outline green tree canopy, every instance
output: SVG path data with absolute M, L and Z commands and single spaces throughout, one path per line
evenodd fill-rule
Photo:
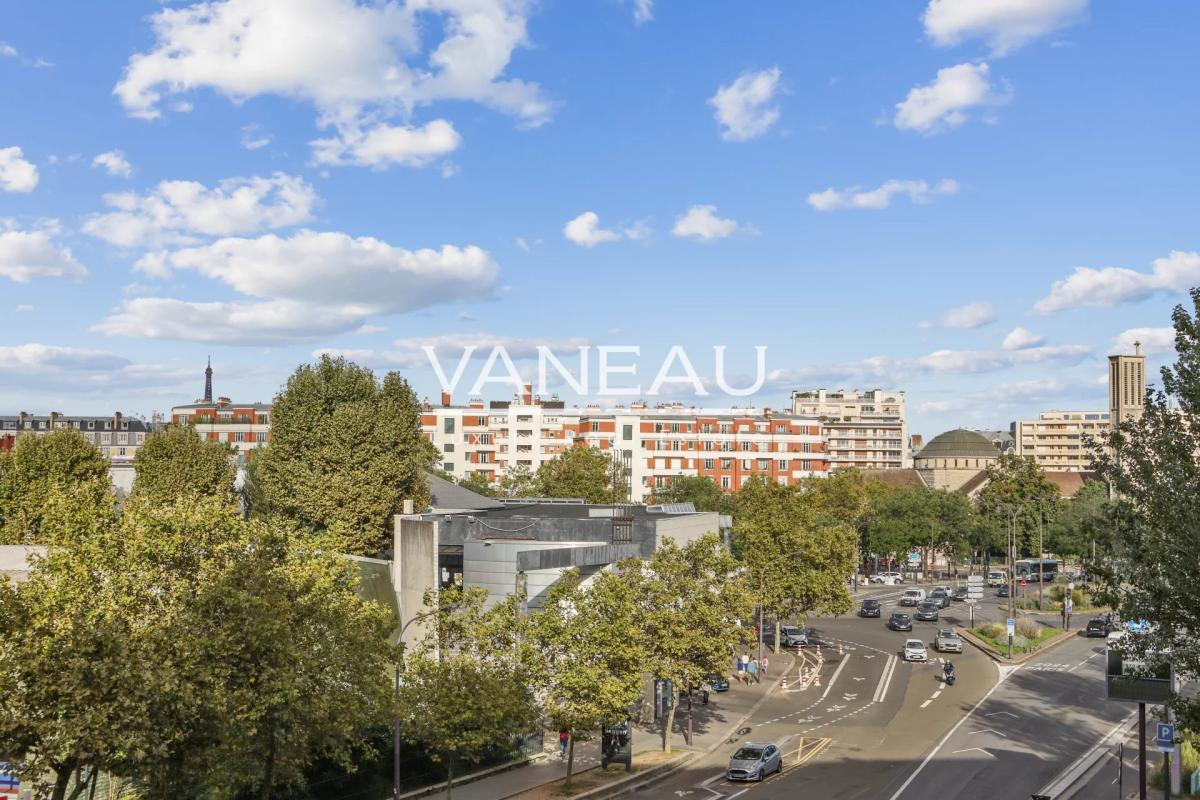
M 150 436 L 136 454 L 134 460 L 136 477 L 132 495 L 157 503 L 169 503 L 181 498 L 214 497 L 231 504 L 235 499 L 234 483 L 237 470 L 233 451 L 228 443 L 202 440 L 189 426 L 169 425 L 166 429 Z
M 979 511 L 991 521 L 994 528 L 1003 531 L 1012 522 L 1016 527 L 1018 552 L 1028 555 L 1037 554 L 1039 525 L 1044 525 L 1046 520 L 1053 519 L 1057 512 L 1060 495 L 1058 487 L 1049 481 L 1032 457 L 1006 454 L 1000 456 L 996 463 L 987 468 L 988 482 L 978 496 Z
M 1200 289 L 1191 289 L 1192 310 L 1177 305 L 1173 313 L 1176 361 L 1161 370 L 1162 390 L 1148 389 L 1141 419 L 1114 420 L 1115 429 L 1106 439 L 1107 450 L 1097 454 L 1097 469 L 1120 499 L 1115 509 L 1115 540 L 1111 556 L 1102 560 L 1108 598 L 1122 619 L 1149 621 L 1149 633 L 1124 638 L 1121 647 L 1136 656 L 1156 663 L 1163 653 L 1170 653 L 1176 674 L 1200 675 L 1200 595 L 1197 591 L 1197 555 L 1200 551 L 1200 455 L 1200 346 Z M 1193 730 L 1200 728 L 1200 699 L 1180 694 L 1172 702 L 1182 725 Z
M 653 489 L 651 503 L 692 503 L 697 511 L 733 514 L 736 506 L 736 495 L 726 493 L 708 476 L 691 476 L 680 475 L 671 477 L 665 486 Z
M 1046 528 L 1045 537 L 1047 550 L 1063 557 L 1082 557 L 1090 561 L 1093 551 L 1106 555 L 1111 549 L 1113 533 L 1112 515 L 1113 509 L 1109 497 L 1109 487 L 1104 481 L 1088 481 L 1072 498 L 1059 504 L 1057 513 Z
M 460 486 L 478 494 L 486 496 L 494 496 L 498 493 L 485 473 L 479 470 L 468 474 L 457 482 Z
M 961 553 L 970 549 L 976 520 L 974 510 L 969 500 L 961 494 L 925 488 L 894 488 L 880 495 L 876 500 L 874 517 L 868 532 L 868 544 L 870 551 L 878 555 L 900 558 L 913 551 L 938 551 Z
M 57 429 L 41 435 L 29 433 L 19 435 L 11 452 L 0 454 L 0 544 L 42 544 L 54 539 L 56 534 L 46 529 L 46 509 L 52 500 L 66 500 L 75 504 L 80 512 L 86 515 L 89 510 L 112 500 L 112 488 L 108 476 L 108 462 L 96 447 L 80 432 L 72 429 Z M 70 535 L 70 529 L 59 529 L 57 534 Z M 66 510 L 59 504 L 59 516 Z
M 589 503 L 609 503 L 614 501 L 614 464 L 608 456 L 596 448 L 570 447 L 553 460 L 543 463 L 537 472 L 535 482 L 536 492 L 542 497 L 582 497 Z
M 374 556 L 389 549 L 391 517 L 402 510 L 404 499 L 412 499 L 417 510 L 426 507 L 430 498 L 424 471 L 434 462 L 435 450 L 421 435 L 419 405 L 407 382 L 393 371 L 378 382 L 371 371 L 344 359 L 324 356 L 314 365 L 300 365 L 275 400 L 271 416 L 271 444 L 256 454 L 255 491 L 269 513 L 281 515 L 311 530 L 336 532 L 343 540 L 343 551 Z
M 535 478 L 527 465 L 518 464 L 509 467 L 499 481 L 498 496 L 507 497 L 530 497 L 536 494 Z

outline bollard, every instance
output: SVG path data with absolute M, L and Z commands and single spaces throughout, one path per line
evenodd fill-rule
M 782 679 L 781 688 L 782 690 L 786 690 L 788 687 L 788 679 L 786 676 Z

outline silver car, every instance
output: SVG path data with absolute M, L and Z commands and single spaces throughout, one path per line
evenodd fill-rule
M 934 649 L 940 652 L 949 652 L 962 653 L 962 640 L 954 630 L 950 628 L 939 629 L 934 641 Z
M 739 781 L 760 781 L 767 775 L 783 770 L 781 750 L 775 744 L 758 744 L 746 742 L 731 757 L 727 774 L 728 780 Z

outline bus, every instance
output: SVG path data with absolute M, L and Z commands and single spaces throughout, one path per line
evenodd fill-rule
M 1058 562 L 1053 559 L 1034 559 L 1018 559 L 1014 564 L 1014 576 L 1016 580 L 1026 580 L 1030 582 L 1049 582 L 1054 580 L 1058 573 Z

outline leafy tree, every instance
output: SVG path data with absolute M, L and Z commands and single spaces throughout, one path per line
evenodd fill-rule
M 181 498 L 214 497 L 233 504 L 235 498 L 234 483 L 237 471 L 234 452 L 228 443 L 202 440 L 189 426 L 169 425 L 166 429 L 149 437 L 133 458 L 136 478 L 132 495 L 156 503 L 169 503 Z
M 1088 481 L 1071 499 L 1062 502 L 1055 517 L 1045 529 L 1045 539 L 1048 550 L 1060 556 L 1085 558 L 1091 561 L 1092 552 L 1109 553 L 1113 533 L 1112 526 L 1112 507 L 1110 502 L 1108 485 L 1101 481 Z
M 708 476 L 691 476 L 679 475 L 670 478 L 669 482 L 663 487 L 654 489 L 650 503 L 692 503 L 697 511 L 733 514 L 736 504 L 736 496 L 725 492 Z
M 1191 289 L 1192 310 L 1177 305 L 1172 315 L 1175 332 L 1176 363 L 1161 368 L 1162 390 L 1147 389 L 1142 419 L 1114 420 L 1115 429 L 1104 440 L 1107 449 L 1096 454 L 1096 468 L 1119 499 L 1113 510 L 1115 539 L 1112 556 L 1102 560 L 1107 602 L 1112 603 L 1122 619 L 1149 621 L 1149 633 L 1123 639 L 1123 648 L 1129 653 L 1156 663 L 1168 651 L 1177 674 L 1200 674 L 1200 642 L 1194 633 L 1200 629 L 1200 594 L 1196 590 L 1197 554 L 1200 550 L 1200 427 L 1194 423 L 1200 416 L 1200 289 Z M 1171 701 L 1184 728 L 1200 729 L 1200 698 L 1180 695 Z
M 404 499 L 412 499 L 415 508 L 424 508 L 430 499 L 424 471 L 434 461 L 434 447 L 421 436 L 419 407 L 414 393 L 398 373 L 388 373 L 380 383 L 371 371 L 341 358 L 323 357 L 314 365 L 300 365 L 276 398 L 272 411 L 272 443 L 257 453 L 255 483 L 268 512 L 290 518 L 307 529 L 333 531 L 343 539 L 343 552 L 375 555 L 390 548 L 389 524 L 393 515 L 402 511 Z
M 509 467 L 499 482 L 499 496 L 508 497 L 530 497 L 536 495 L 535 477 L 525 465 L 518 464 Z
M 488 610 L 484 606 L 486 591 L 452 588 L 426 600 L 434 620 L 422 642 L 406 657 L 398 692 L 398 713 L 403 739 L 421 746 L 448 767 L 447 797 L 451 797 L 455 775 L 463 764 L 476 763 L 499 748 L 504 747 L 536 724 L 537 716 L 531 684 L 530 649 L 519 640 L 518 599 L 514 596 Z
M 890 490 L 882 482 L 868 477 L 858 470 L 850 469 L 825 478 L 807 478 L 799 486 L 802 502 L 816 527 L 845 526 L 855 531 L 859 547 L 856 556 L 856 563 L 860 562 L 863 554 L 871 551 L 867 541 L 868 533 L 876 517 L 877 500 Z
M 1010 521 L 1016 526 L 1018 550 L 1026 554 L 1036 552 L 1038 545 L 1039 526 L 1057 514 L 1060 493 L 1057 487 L 1047 479 L 1032 457 L 1006 454 L 1000 456 L 996 463 L 988 467 L 988 482 L 978 496 L 979 509 L 998 530 L 1005 530 Z
M 698 687 L 712 675 L 728 673 L 732 648 L 742 640 L 744 631 L 737 623 L 749 614 L 750 600 L 743 580 L 736 576 L 737 562 L 715 534 L 706 534 L 681 548 L 668 538 L 648 560 L 632 559 L 621 562 L 619 567 L 638 606 L 638 625 L 645 654 L 644 668 L 657 679 L 670 681 L 676 691 Z M 670 752 L 675 710 L 672 702 L 663 726 L 663 751 Z
M 582 497 L 589 503 L 609 503 L 614 501 L 614 462 L 606 455 L 594 448 L 573 447 L 566 450 L 556 458 L 543 464 L 538 470 L 535 482 L 537 494 L 546 497 Z
M 566 787 L 569 791 L 572 778 L 575 741 L 602 726 L 624 720 L 641 693 L 640 674 L 644 656 L 636 622 L 637 607 L 628 582 L 613 573 L 601 572 L 587 588 L 583 587 L 577 571 L 571 570 L 550 587 L 540 610 L 531 616 L 529 638 L 538 655 L 537 684 L 541 709 L 557 728 L 566 728 L 571 734 L 567 763 Z
M 65 497 L 75 503 L 84 513 L 111 498 L 112 490 L 108 475 L 108 462 L 96 447 L 81 433 L 72 429 L 57 429 L 42 435 L 27 433 L 18 437 L 10 453 L 0 453 L 0 544 L 41 544 L 51 540 L 44 528 L 45 509 L 52 500 Z
M 874 519 L 869 529 L 868 540 L 871 551 L 881 555 L 898 557 L 915 550 L 925 552 L 927 557 L 937 550 L 961 552 L 969 548 L 975 524 L 974 512 L 969 500 L 960 494 L 924 488 L 895 488 L 879 496 L 876 502 Z
M 780 623 L 784 617 L 817 613 L 841 614 L 849 610 L 851 603 L 847 581 L 854 571 L 857 535 L 850 527 L 840 523 L 818 527 L 802 496 L 793 488 L 760 478 L 752 478 L 740 489 L 738 502 L 739 512 L 735 525 L 734 535 L 747 570 L 747 584 L 763 607 L 764 613 L 775 620 L 777 643 Z
M 458 481 L 458 485 L 478 494 L 486 496 L 495 496 L 496 492 L 485 472 L 477 471 L 468 474 Z

